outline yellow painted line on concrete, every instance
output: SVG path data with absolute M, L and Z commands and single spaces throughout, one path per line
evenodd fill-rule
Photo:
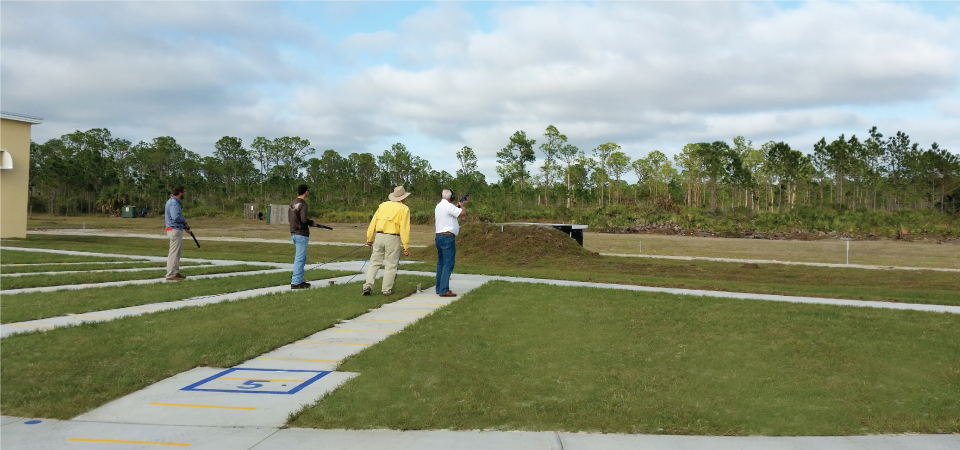
M 286 358 L 261 357 L 257 359 L 272 360 L 277 360 L 298 361 L 321 362 L 338 363 L 342 361 L 336 360 L 322 360 L 308 359 Z
M 107 317 L 94 316 L 77 314 L 71 314 L 69 315 L 74 317 L 89 318 L 107 320 L 113 320 L 113 318 Z
M 357 332 L 365 332 L 384 333 L 395 333 L 395 331 L 372 330 L 356 330 L 336 329 L 334 328 L 326 331 L 336 331 Z
M 386 322 L 402 322 L 406 323 L 413 322 L 413 321 L 402 320 L 398 320 L 368 319 L 352 319 L 355 321 L 365 321 Z
M 187 443 L 169 443 L 165 442 L 143 441 L 122 440 L 104 439 L 73 438 L 72 438 L 69 438 L 65 441 L 80 442 L 112 443 L 120 443 L 144 445 L 176 446 L 185 447 L 191 446 L 193 444 Z
M 14 323 L 10 323 L 8 324 L 3 324 L 4 326 L 8 325 L 21 326 L 31 327 L 46 328 L 52 329 L 55 327 L 51 326 L 38 325 L 26 324 Z
M 430 314 L 432 312 L 418 311 L 404 311 L 400 310 L 380 309 L 375 309 L 375 311 L 384 312 L 408 313 L 426 314 Z
M 188 407 L 206 408 L 225 409 L 253 410 L 255 410 L 258 408 L 252 407 L 236 407 L 230 406 L 208 405 L 182 404 L 168 403 L 164 403 L 154 402 L 149 405 L 165 406 Z
M 290 380 L 276 379 L 254 378 L 250 378 L 228 377 L 221 377 L 217 379 L 234 380 L 251 380 L 262 381 L 285 382 L 304 382 L 307 380 Z
M 368 346 L 372 344 L 352 343 L 335 343 L 317 342 L 299 341 L 298 344 L 304 344 L 327 345 L 353 345 Z

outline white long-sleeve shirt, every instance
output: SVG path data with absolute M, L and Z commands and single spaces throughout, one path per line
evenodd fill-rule
M 459 225 L 458 218 L 463 210 L 452 204 L 449 200 L 442 199 L 435 209 L 435 219 L 436 233 L 452 232 L 456 236 L 459 232 Z

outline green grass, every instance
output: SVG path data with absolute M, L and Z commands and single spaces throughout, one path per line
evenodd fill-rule
M 471 261 L 469 255 L 459 255 L 454 273 L 462 273 L 610 283 L 784 295 L 791 295 L 948 305 L 960 305 L 960 276 L 956 273 L 923 271 L 847 269 L 771 264 L 759 265 L 704 261 L 676 261 L 603 256 L 578 260 L 545 258 L 523 266 L 519 266 L 492 258 L 485 258 L 481 261 Z M 406 270 L 436 271 L 435 249 L 432 262 L 404 265 Z M 425 259 L 431 257 L 426 251 L 415 256 Z
M 77 290 L 31 293 L 4 296 L 0 301 L 0 323 L 9 323 L 119 308 L 152 303 L 181 300 L 199 296 L 230 292 L 258 287 L 285 285 L 290 282 L 290 273 L 275 273 L 256 275 L 240 275 L 222 278 L 204 279 L 189 279 L 175 283 L 164 283 L 147 285 L 117 286 Z M 309 281 L 354 274 L 352 272 L 319 270 L 305 271 L 305 279 Z M 362 279 L 363 275 L 358 275 L 356 279 Z
M 360 296 L 357 283 L 354 289 L 314 289 L 248 299 L 169 311 L 49 331 L 15 335 L 4 338 L 0 347 L 0 411 L 4 415 L 68 419 L 166 378 L 198 366 L 230 367 L 331 326 L 341 320 L 355 317 L 381 305 L 411 294 L 417 283 L 430 283 L 432 278 L 404 276 L 398 278 L 392 296 Z
M 5 266 L 9 264 L 61 263 L 88 262 L 137 261 L 126 258 L 117 258 L 60 254 L 32 252 L 4 249 L 0 254 L 0 261 Z M 3 241 L 2 245 L 5 247 L 26 247 L 26 245 L 17 245 L 28 241 Z
M 14 241 L 4 241 L 2 245 L 12 247 L 25 247 L 133 255 L 158 256 L 168 256 L 168 241 L 164 239 L 126 238 L 89 236 L 56 236 L 28 235 L 27 239 Z M 246 261 L 257 261 L 289 263 L 293 260 L 295 249 L 292 243 L 286 244 L 255 242 L 231 242 L 205 241 L 200 237 L 201 248 L 197 248 L 189 238 L 184 240 L 182 258 L 220 259 Z M 308 249 L 308 263 L 323 262 L 350 251 L 354 247 L 342 246 L 311 245 Z M 359 249 L 339 260 L 346 261 L 364 259 L 369 255 L 369 250 Z M 5 257 L 9 252 L 4 252 Z
M 149 270 L 134 272 L 112 272 L 54 275 L 31 275 L 3 278 L 0 282 L 2 290 L 65 285 L 148 279 L 165 277 L 166 269 L 162 268 L 155 270 Z M 248 265 L 230 265 L 228 266 L 211 266 L 191 267 L 180 270 L 183 275 L 188 276 L 271 269 L 271 267 Z
M 290 426 L 332 428 L 556 430 L 601 432 L 723 435 L 835 435 L 887 433 L 960 433 L 960 316 L 949 314 L 712 298 L 497 282 L 491 282 L 398 334 L 347 360 L 340 369 L 362 374 L 294 417 Z
M 67 265 L 60 263 L 24 266 L 12 265 L 3 265 L 0 271 L 4 274 L 44 272 L 53 272 L 76 271 L 128 269 L 133 268 L 152 268 L 150 267 L 163 268 L 166 266 L 166 262 L 132 262 L 119 264 L 107 263 L 71 264 Z M 204 263 L 188 262 L 182 261 L 180 265 L 184 267 L 202 265 L 208 265 L 211 263 Z

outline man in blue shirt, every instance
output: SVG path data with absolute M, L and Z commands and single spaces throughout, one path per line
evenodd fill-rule
M 183 234 L 185 230 L 189 233 L 190 229 L 182 214 L 182 201 L 184 194 L 184 188 L 181 186 L 176 186 L 173 190 L 171 198 L 166 202 L 165 209 L 165 220 L 166 228 L 169 240 L 169 249 L 167 267 L 166 280 L 171 281 L 179 281 L 187 278 L 179 273 L 179 266 L 182 250 Z

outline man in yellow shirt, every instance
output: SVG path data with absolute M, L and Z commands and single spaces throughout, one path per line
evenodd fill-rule
M 405 256 L 409 256 L 410 214 L 409 208 L 404 204 L 406 199 L 409 195 L 402 186 L 397 186 L 393 193 L 388 196 L 390 201 L 381 203 L 373 217 L 367 231 L 367 245 L 373 247 L 370 263 L 363 289 L 363 295 L 370 295 L 378 272 L 382 263 L 385 267 L 385 272 L 382 284 L 382 295 L 391 295 L 398 267 L 401 249 Z

